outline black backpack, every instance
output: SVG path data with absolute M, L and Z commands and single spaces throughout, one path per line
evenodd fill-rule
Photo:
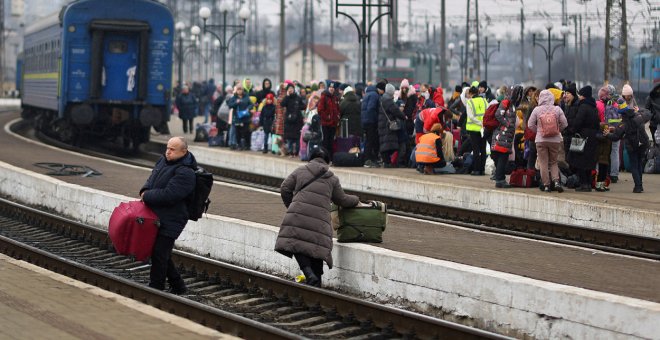
M 206 213 L 211 202 L 209 197 L 213 183 L 213 175 L 199 166 L 195 169 L 195 175 L 196 181 L 194 190 L 187 199 L 188 217 L 189 220 L 196 221 Z

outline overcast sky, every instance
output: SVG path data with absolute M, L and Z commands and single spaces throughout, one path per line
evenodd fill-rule
M 523 2 L 526 9 L 525 14 L 527 16 L 526 27 L 545 32 L 544 26 L 546 22 L 553 21 L 557 30 L 561 24 L 561 18 L 562 8 L 560 0 L 525 0 L 521 1 L 501 0 L 481 0 L 479 4 L 480 19 L 483 26 L 490 17 L 489 32 L 494 35 L 498 33 L 502 35 L 509 33 L 515 38 L 519 37 L 520 25 L 518 19 Z M 440 0 L 399 0 L 400 35 L 406 41 L 411 29 L 409 13 L 412 12 L 413 31 L 418 25 L 418 30 L 422 30 L 427 20 L 440 26 Z M 643 29 L 653 27 L 652 23 L 660 21 L 660 0 L 642 0 L 638 1 L 628 0 L 627 5 L 628 20 L 630 27 L 629 37 L 634 45 L 640 46 L 644 37 Z M 606 0 L 593 0 L 587 1 L 567 0 L 567 15 L 582 14 L 584 35 L 586 40 L 586 24 L 591 27 L 592 35 L 604 36 L 605 28 L 605 14 Z M 464 26 L 467 6 L 467 1 L 446 1 L 446 15 L 449 26 Z M 277 18 L 280 0 L 257 0 L 260 13 L 269 13 L 269 20 L 271 24 L 278 24 Z M 330 0 L 316 0 L 318 5 L 316 12 L 320 9 L 324 11 L 316 17 L 327 25 L 327 15 L 330 5 Z M 288 11 L 291 1 L 296 11 L 302 8 L 303 0 L 286 0 Z M 341 10 L 352 13 L 359 18 L 361 12 L 360 8 L 350 9 L 345 7 Z M 361 3 L 361 0 L 339 0 L 340 4 L 351 3 Z M 656 8 L 651 17 L 648 13 L 648 7 Z M 575 32 L 572 20 L 570 23 L 571 33 Z

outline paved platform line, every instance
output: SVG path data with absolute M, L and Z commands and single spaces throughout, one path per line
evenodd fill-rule
M 24 261 L 14 259 L 3 254 L 0 254 L 0 261 L 4 261 L 19 267 L 39 274 L 67 285 L 81 289 L 91 294 L 117 303 L 141 313 L 148 315 L 178 327 L 203 336 L 213 337 L 219 339 L 237 339 L 239 338 L 224 334 L 210 328 L 201 325 L 189 320 L 166 312 L 153 307 L 97 287 L 42 268 Z

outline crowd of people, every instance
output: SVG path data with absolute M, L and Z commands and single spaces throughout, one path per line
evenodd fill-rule
M 405 78 L 397 87 L 385 80 L 374 83 L 352 85 L 330 80 L 315 82 L 309 86 L 288 79 L 276 86 L 267 78 L 257 87 L 247 78 L 223 88 L 212 81 L 176 87 L 175 109 L 182 121 L 184 133 L 195 133 L 191 120 L 197 115 L 204 116 L 204 123 L 214 124 L 224 140 L 222 144 L 234 150 L 259 150 L 265 153 L 274 152 L 306 160 L 314 148 L 322 147 L 327 150 L 332 164 L 342 166 L 337 153 L 353 152 L 361 161 L 360 166 L 389 168 L 410 167 L 423 174 L 444 174 L 459 173 L 482 177 L 488 171 L 497 188 L 508 188 L 512 185 L 505 177 L 518 169 L 535 170 L 538 188 L 542 191 L 563 192 L 567 186 L 579 191 L 608 191 L 610 183 L 617 183 L 624 153 L 628 169 L 633 175 L 635 193 L 643 192 L 642 174 L 647 150 L 658 143 L 655 131 L 660 118 L 660 104 L 653 102 L 660 99 L 660 85 L 653 89 L 645 107 L 638 107 L 631 85 L 625 84 L 620 90 L 607 83 L 595 89 L 588 85 L 578 88 L 575 83 L 563 80 L 541 87 L 516 85 L 493 88 L 485 81 L 456 85 L 452 94 L 445 97 L 442 85 L 435 88 L 428 84 L 411 84 Z M 646 124 L 650 121 L 651 137 L 646 133 Z

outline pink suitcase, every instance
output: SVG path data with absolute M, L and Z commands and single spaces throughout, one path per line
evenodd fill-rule
M 133 255 L 137 261 L 146 261 L 151 255 L 158 231 L 159 221 L 155 213 L 141 201 L 132 201 L 130 202 L 122 202 L 119 206 L 114 209 L 109 222 L 108 230 L 109 236 L 117 253 L 123 255 Z

